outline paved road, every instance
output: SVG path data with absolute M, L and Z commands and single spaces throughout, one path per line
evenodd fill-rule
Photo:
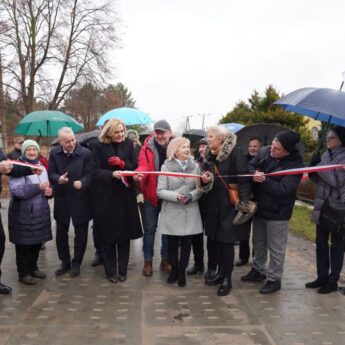
M 14 248 L 12 244 L 8 243 L 3 263 L 3 280 L 15 289 L 11 296 L 0 296 L 0 345 L 111 345 L 115 344 L 180 345 L 271 344 L 287 345 L 318 344 L 345 344 L 345 297 L 337 293 L 324 296 L 304 288 L 304 283 L 315 276 L 313 244 L 290 235 L 284 280 L 282 290 L 274 295 L 260 295 L 258 290 L 262 284 L 245 284 L 238 279 L 250 269 L 250 265 L 240 268 L 236 268 L 233 277 L 233 290 L 229 296 L 221 298 L 216 296 L 216 287 L 206 287 L 200 277 L 188 278 L 186 289 L 165 284 L 166 275 L 158 270 L 158 259 L 156 259 L 153 278 L 146 278 L 141 275 L 142 261 L 141 240 L 133 241 L 129 269 L 129 278 L 125 283 L 111 284 L 105 280 L 103 267 L 92 268 L 90 265 L 93 255 L 91 236 L 80 277 L 72 279 L 68 275 L 57 278 L 52 274 L 59 264 L 54 241 L 48 242 L 46 250 L 42 252 L 39 260 L 40 268 L 47 273 L 48 278 L 39 282 L 35 287 L 18 284 L 16 270 Z M 2 211 L 4 221 L 7 216 L 7 200 Z

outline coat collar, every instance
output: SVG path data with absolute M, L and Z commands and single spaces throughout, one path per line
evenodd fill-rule
M 190 157 L 187 161 L 187 165 L 185 170 L 183 171 L 181 166 L 180 164 L 175 158 L 166 160 L 164 163 L 164 164 L 170 172 L 179 172 L 190 173 L 194 170 L 195 166 L 194 158 L 192 157 Z
M 80 144 L 78 143 L 77 143 L 74 151 L 73 152 L 74 155 L 78 156 L 82 155 L 82 148 Z M 58 145 L 57 150 L 56 149 L 57 154 L 64 154 L 64 153 L 63 149 L 61 145 Z
M 222 162 L 226 160 L 230 155 L 236 145 L 237 141 L 237 137 L 234 133 L 230 133 L 230 135 L 225 141 L 221 149 L 216 158 L 217 162 Z M 205 151 L 205 155 L 204 162 L 207 163 L 212 163 L 211 154 L 209 147 L 208 145 Z

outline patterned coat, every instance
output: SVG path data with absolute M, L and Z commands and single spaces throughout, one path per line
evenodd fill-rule
M 316 183 L 316 189 L 314 202 L 314 206 L 311 219 L 317 224 L 319 223 L 320 210 L 325 200 L 330 196 L 334 198 L 341 198 L 342 202 L 345 203 L 345 169 L 337 169 L 331 170 L 321 171 L 315 174 L 313 174 L 312 178 Z M 321 158 L 321 162 L 316 165 L 319 166 L 333 164 L 345 164 L 345 146 L 340 148 L 334 149 L 332 151 L 328 150 L 325 151 Z

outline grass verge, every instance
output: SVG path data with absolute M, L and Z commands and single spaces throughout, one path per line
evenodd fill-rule
M 316 232 L 315 228 L 315 224 L 310 220 L 312 210 L 305 206 L 297 206 L 297 204 L 294 208 L 293 214 L 290 220 L 289 225 L 289 230 L 296 235 L 312 241 L 315 241 Z

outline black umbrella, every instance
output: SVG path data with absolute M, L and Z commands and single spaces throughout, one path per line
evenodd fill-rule
M 95 130 L 91 131 L 82 133 L 75 134 L 75 137 L 78 143 L 83 146 L 89 148 L 91 147 L 93 143 L 98 141 L 98 138 L 101 132 L 101 130 Z M 50 146 L 55 146 L 59 144 L 58 138 L 56 138 L 51 142 Z
M 195 149 L 196 148 L 199 141 L 201 139 L 207 136 L 207 134 L 205 130 L 199 129 L 190 129 L 182 134 L 182 136 L 187 138 L 189 139 L 191 143 L 191 147 Z
M 236 133 L 237 137 L 237 144 L 244 152 L 248 152 L 248 144 L 251 138 L 259 138 L 262 142 L 263 146 L 270 145 L 277 134 L 283 131 L 287 131 L 291 130 L 276 124 L 268 124 L 264 123 L 262 124 L 257 124 L 245 127 L 241 129 Z M 301 142 L 296 146 L 303 158 L 305 148 L 303 143 Z

